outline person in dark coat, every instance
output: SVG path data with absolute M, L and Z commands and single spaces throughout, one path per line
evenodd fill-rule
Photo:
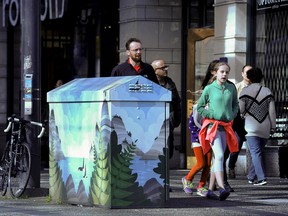
M 140 75 L 158 84 L 158 80 L 156 76 L 152 66 L 148 63 L 144 63 L 141 59 L 142 49 L 142 44 L 140 40 L 136 38 L 130 38 L 126 43 L 126 52 L 128 56 L 128 59 L 124 62 L 120 64 L 119 64 L 112 69 L 111 76 L 131 76 Z
M 175 128 L 176 128 L 180 125 L 181 121 L 181 99 L 179 95 L 178 91 L 174 82 L 169 76 L 168 78 L 168 66 L 166 65 L 164 60 L 156 60 L 151 63 L 154 70 L 159 83 L 161 86 L 171 91 L 172 93 L 172 101 L 170 104 L 170 130 L 168 139 L 169 147 L 169 158 L 172 158 L 174 150 L 174 137 L 173 133 Z

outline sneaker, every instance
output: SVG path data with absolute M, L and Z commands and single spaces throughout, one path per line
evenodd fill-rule
M 229 192 L 234 192 L 234 190 L 227 181 L 226 183 L 225 181 L 224 186 L 225 190 Z
M 248 179 L 248 183 L 251 184 L 255 183 L 254 182 L 254 180 L 250 179 Z
M 197 195 L 204 197 L 207 196 L 208 191 L 209 190 L 204 187 L 200 187 L 198 188 L 197 189 Z
M 223 201 L 227 199 L 230 194 L 230 192 L 222 188 L 221 188 L 219 192 L 220 192 L 219 199 L 221 201 Z
M 253 184 L 254 185 L 260 186 L 261 185 L 266 185 L 267 183 L 266 179 L 263 180 L 259 181 L 258 181 Z
M 193 193 L 192 189 L 193 187 L 193 183 L 190 181 L 186 180 L 186 179 L 184 176 L 182 179 L 183 188 L 184 192 L 188 194 L 192 194 Z
M 236 178 L 235 171 L 234 169 L 230 169 L 230 167 L 228 173 L 229 179 L 235 179 Z
M 213 200 L 219 200 L 219 198 L 212 190 L 208 190 L 208 191 L 206 195 L 207 198 Z

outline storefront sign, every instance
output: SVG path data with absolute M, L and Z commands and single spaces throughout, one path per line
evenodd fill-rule
M 21 10 L 22 0 L 2 0 L 2 26 L 5 27 L 7 23 L 6 24 L 6 19 L 12 26 L 16 26 L 16 25 L 21 17 Z M 65 2 L 65 0 L 41 0 L 41 21 L 43 21 L 48 17 L 49 20 L 55 19 L 62 18 L 64 14 Z M 48 14 L 49 11 L 49 16 Z
M 274 9 L 286 6 L 288 6 L 288 0 L 257 0 L 257 10 Z

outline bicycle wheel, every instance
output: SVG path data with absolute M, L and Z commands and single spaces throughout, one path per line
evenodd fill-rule
M 11 197 L 16 198 L 20 197 L 24 192 L 27 186 L 29 180 L 31 168 L 31 153 L 29 147 L 27 143 L 23 143 L 18 146 L 18 153 L 13 155 L 11 159 L 10 167 L 9 172 L 9 179 L 8 184 L 10 191 Z
M 6 144 L 5 149 L 2 156 L 0 164 L 0 187 L 1 195 L 4 196 L 6 195 L 8 184 L 8 180 L 9 164 L 10 160 L 9 153 L 10 142 L 8 141 Z

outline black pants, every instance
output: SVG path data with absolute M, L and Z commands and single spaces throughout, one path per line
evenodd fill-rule
M 226 166 L 226 162 L 230 155 L 229 163 L 228 161 L 228 166 L 230 169 L 234 169 L 238 158 L 238 156 L 242 148 L 244 141 L 244 140 L 240 138 L 237 134 L 238 133 L 235 133 L 237 137 L 238 141 L 238 151 L 230 154 L 230 152 L 228 146 L 227 146 L 225 151 L 224 154 L 223 168 L 224 170 L 224 182 L 227 182 L 228 178 L 227 175 Z

